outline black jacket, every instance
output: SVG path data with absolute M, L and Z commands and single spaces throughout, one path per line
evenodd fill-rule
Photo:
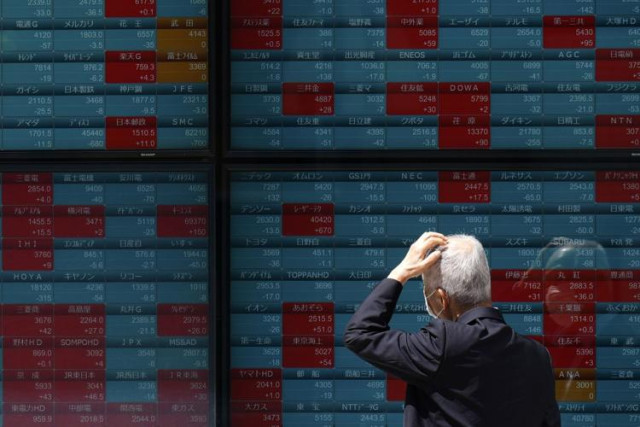
M 517 334 L 506 323 L 497 309 L 482 307 L 474 308 L 462 314 L 457 322 L 436 319 L 415 334 L 390 329 L 388 325 L 403 287 L 400 283 L 392 279 L 384 279 L 368 296 L 347 324 L 343 342 L 349 349 L 373 365 L 408 382 L 404 413 L 404 426 L 444 426 L 525 427 L 560 426 L 560 416 L 555 397 L 554 377 L 549 354 L 541 344 Z

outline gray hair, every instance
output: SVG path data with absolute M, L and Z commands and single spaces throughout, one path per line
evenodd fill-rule
M 445 290 L 451 298 L 464 307 L 472 307 L 491 300 L 491 280 L 489 266 L 483 246 L 474 236 L 458 234 L 448 236 L 448 243 L 446 248 L 442 253 L 441 261 L 428 270 L 423 276 L 424 287 L 425 293 L 428 283 L 432 291 L 439 287 Z

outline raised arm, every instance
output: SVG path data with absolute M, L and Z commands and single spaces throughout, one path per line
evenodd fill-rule
M 440 252 L 436 250 L 425 256 L 431 250 L 437 247 L 446 245 L 446 237 L 438 233 L 425 233 L 411 246 L 404 259 L 371 293 L 363 302 L 347 324 L 344 336 L 344 345 L 360 357 L 383 370 L 410 382 L 422 382 L 431 377 L 438 369 L 443 353 L 445 337 L 443 323 L 433 322 L 415 334 L 390 329 L 389 325 L 398 299 L 407 280 L 423 273 L 440 259 Z

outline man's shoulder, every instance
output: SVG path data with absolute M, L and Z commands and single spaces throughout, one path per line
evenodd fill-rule
M 479 325 L 462 323 L 445 320 L 441 320 L 442 333 L 445 337 L 445 352 L 450 357 L 456 357 L 457 355 L 466 353 L 470 349 L 480 343 L 483 338 L 486 334 L 486 329 Z
M 510 348 L 515 349 L 519 347 L 524 351 L 542 354 L 546 353 L 546 348 L 540 343 L 530 338 L 519 334 L 510 326 L 501 317 L 481 317 L 469 322 L 460 322 L 442 321 L 443 325 L 444 333 L 446 337 L 446 351 L 449 355 L 454 356 L 460 354 L 464 354 L 473 348 L 481 347 L 485 349 L 490 348 L 498 352 L 502 347 L 503 349 Z
M 442 337 L 445 353 L 449 358 L 467 354 L 472 349 L 482 349 L 491 353 L 507 349 L 511 351 L 535 354 L 536 358 L 549 360 L 548 351 L 540 342 L 526 336 L 519 334 L 510 326 L 506 323 L 498 310 L 490 308 L 476 309 L 476 313 L 471 313 L 458 322 L 438 319 L 433 319 L 429 325 L 421 330 L 430 334 Z
M 534 338 L 520 334 L 514 331 L 511 347 L 515 353 L 513 354 L 525 355 L 531 363 L 533 363 L 542 368 L 551 368 L 551 357 L 549 351 L 541 342 Z
M 549 352 L 545 346 L 539 341 L 533 338 L 519 334 L 514 332 L 514 334 L 517 340 L 522 343 L 523 346 L 527 346 L 531 351 L 535 351 L 541 357 L 550 358 Z
M 497 309 L 488 307 L 477 307 L 462 314 L 457 321 L 443 321 L 444 327 L 448 336 L 454 339 L 462 340 L 471 344 L 477 341 L 496 334 L 507 335 L 511 335 L 514 333 L 510 326 L 506 324 L 503 317 Z

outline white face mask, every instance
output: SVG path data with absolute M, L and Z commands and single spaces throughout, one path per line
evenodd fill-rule
M 428 302 L 428 298 L 430 298 L 437 290 L 438 289 L 434 289 L 429 295 L 424 295 L 425 300 L 425 304 L 427 312 L 432 318 L 438 318 L 440 314 L 444 311 L 444 307 L 437 313 L 435 313 L 431 310 Z

